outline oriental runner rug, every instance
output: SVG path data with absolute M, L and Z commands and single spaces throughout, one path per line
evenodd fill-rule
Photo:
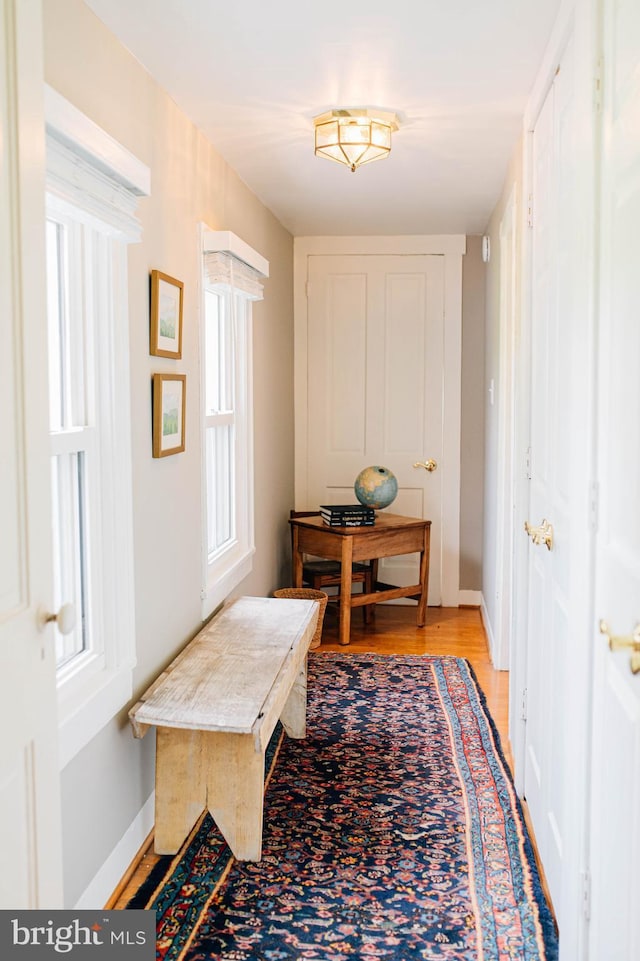
M 206 961 L 409 961 L 427 959 L 459 961 L 556 961 L 558 944 L 552 917 L 545 901 L 521 810 L 496 732 L 469 664 L 461 658 L 319 653 L 309 657 L 308 738 L 292 741 L 277 728 L 267 758 L 263 855 L 260 863 L 236 862 L 208 814 L 197 826 L 177 857 L 163 859 L 129 907 L 154 907 L 157 913 L 157 956 L 160 961 Z

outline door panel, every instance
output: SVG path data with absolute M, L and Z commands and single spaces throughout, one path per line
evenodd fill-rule
M 328 291 L 326 336 L 327 418 L 330 432 L 329 441 L 329 450 L 341 455 L 363 456 L 366 446 L 366 408 L 365 403 L 367 326 L 366 303 L 366 275 L 332 277 Z M 349 411 L 349 417 L 342 416 L 342 411 Z
M 588 420 L 590 407 L 589 346 L 589 292 L 575 239 L 582 217 L 589 217 L 575 184 L 579 182 L 573 43 L 570 39 L 535 126 L 532 146 L 533 192 L 531 354 L 531 472 L 528 522 L 536 528 L 546 519 L 553 527 L 553 548 L 529 541 L 528 627 L 527 632 L 527 701 L 525 746 L 524 792 L 561 933 L 561 955 L 568 960 L 578 957 L 583 936 L 582 879 L 587 787 L 589 659 L 583 644 L 588 628 L 591 573 L 588 498 L 591 480 Z
M 3 683 L 0 699 L 0 846 L 4 863 L 11 866 L 0 883 L 0 908 L 53 908 L 61 906 L 61 840 L 53 626 L 40 633 L 37 625 L 38 607 L 52 598 L 47 390 L 44 231 L 44 170 L 33 158 L 44 158 L 44 136 L 40 6 L 30 0 L 0 0 L 0 62 L 10 66 L 0 71 L 0 342 L 14 347 L 0 351 L 0 404 L 4 437 L 0 478 L 0 674 Z
M 17 860 L 11 862 L 13 870 L 0 872 L 0 904 L 4 907 L 20 905 L 24 906 L 37 904 L 37 866 L 35 859 L 37 841 L 30 817 L 35 808 L 35 793 L 31 773 L 33 769 L 33 743 L 23 745 L 23 751 L 8 759 L 0 785 L 0 809 L 2 813 L 0 840 L 4 850 L 17 854 Z
M 549 402 L 550 382 L 549 341 L 555 294 L 553 200 L 555 169 L 554 132 L 555 84 L 548 95 L 536 124 L 533 146 L 533 192 L 536 208 L 533 242 L 532 334 L 531 343 L 532 391 L 531 448 L 532 470 L 529 518 L 535 526 L 546 516 L 557 526 L 557 516 L 549 510 L 554 493 L 550 486 L 550 461 Z M 557 848 L 550 831 L 547 784 L 550 768 L 551 729 L 550 722 L 552 688 L 544 666 L 550 665 L 551 616 L 553 592 L 552 566 L 554 559 L 544 548 L 531 546 L 529 558 L 529 609 L 527 673 L 527 715 L 525 769 L 525 792 L 545 870 L 550 881 L 552 897 L 556 897 L 558 881 Z
M 309 258 L 308 281 L 308 504 L 354 502 L 353 482 L 363 467 L 376 463 L 391 469 L 398 479 L 399 492 L 390 512 L 432 519 L 429 604 L 441 603 L 441 528 L 443 469 L 444 299 L 444 258 L 439 256 L 370 256 L 314 256 Z M 381 562 L 380 579 L 401 585 L 418 583 L 417 558 L 410 556 Z M 431 474 L 413 464 L 432 458 L 439 468 Z
M 632 0 L 605 3 L 604 38 L 605 90 L 601 204 L 602 222 L 598 416 L 599 432 L 598 473 L 600 501 L 596 565 L 597 572 L 596 619 L 606 619 L 611 632 L 631 640 L 634 627 L 640 623 L 640 500 L 637 493 L 640 474 L 640 325 L 637 318 L 640 293 L 637 245 L 640 202 L 640 7 Z M 603 636 L 595 636 L 593 795 L 591 834 L 593 891 L 592 902 L 591 958 L 612 961 L 630 961 L 640 956 L 640 688 L 640 674 L 631 673 L 630 649 L 611 652 Z
M 416 315 L 422 319 L 426 313 L 426 273 L 409 275 L 391 274 L 387 276 L 385 293 L 386 305 L 382 335 L 384 347 L 384 421 L 383 446 L 389 456 L 423 448 L 425 432 L 425 398 L 427 354 L 424 325 L 416 323 Z M 418 397 L 412 392 L 419 385 Z

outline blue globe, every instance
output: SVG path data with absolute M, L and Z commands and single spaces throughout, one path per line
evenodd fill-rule
M 354 485 L 354 491 L 359 502 L 365 506 L 380 509 L 387 507 L 392 503 L 398 493 L 398 484 L 395 476 L 389 469 L 375 465 L 363 469 L 356 478 Z

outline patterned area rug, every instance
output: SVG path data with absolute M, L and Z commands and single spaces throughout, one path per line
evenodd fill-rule
M 544 900 L 526 829 L 499 741 L 468 662 L 458 658 L 319 653 L 309 657 L 308 738 L 292 741 L 276 729 L 267 760 L 263 856 L 260 863 L 236 862 L 207 814 L 178 856 L 162 860 L 145 888 L 127 907 L 155 907 L 158 918 L 157 950 L 160 961 L 219 959 L 245 961 L 407 961 L 430 958 L 451 961 L 552 961 L 557 958 L 557 940 L 550 912 Z

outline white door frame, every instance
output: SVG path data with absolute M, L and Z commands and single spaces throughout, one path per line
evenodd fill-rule
M 466 250 L 466 237 L 462 235 L 415 236 L 324 237 L 299 237 L 294 239 L 294 385 L 295 413 L 295 505 L 307 505 L 308 475 L 308 408 L 307 351 L 308 323 L 306 290 L 308 257 L 314 255 L 408 255 L 425 254 L 444 256 L 445 312 L 444 360 L 445 365 L 444 410 L 444 439 L 443 460 L 446 465 L 447 484 L 443 491 L 442 518 L 442 606 L 458 607 L 459 601 L 460 504 L 460 436 L 461 390 L 462 304 L 462 257 Z
M 515 485 L 515 338 L 517 319 L 517 212 L 516 187 L 514 183 L 510 193 L 499 228 L 500 248 L 500 319 L 498 397 L 498 475 L 496 561 L 496 589 L 499 594 L 499 602 L 497 607 L 495 640 L 492 658 L 494 667 L 499 670 L 508 670 L 510 661 L 510 648 L 513 631 Z

